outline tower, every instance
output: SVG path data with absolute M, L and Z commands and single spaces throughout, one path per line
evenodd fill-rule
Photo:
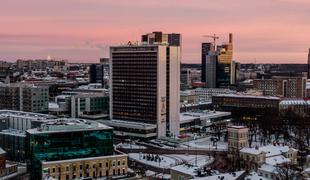
M 118 120 L 142 123 L 153 124 L 157 125 L 157 137 L 171 136 L 178 135 L 179 131 L 179 113 L 180 65 L 181 53 L 180 46 L 170 46 L 167 44 L 149 44 L 145 43 L 141 45 L 116 46 L 110 48 L 110 72 L 111 76 L 110 85 L 110 118 L 114 120 Z M 143 40 L 149 39 L 147 34 L 142 36 Z M 154 39 L 160 39 L 158 36 Z
M 308 79 L 310 79 L 310 49 L 309 47 L 308 56 Z

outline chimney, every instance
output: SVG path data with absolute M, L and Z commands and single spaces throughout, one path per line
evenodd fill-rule
M 232 43 L 233 41 L 233 34 L 231 33 L 229 33 L 229 43 Z

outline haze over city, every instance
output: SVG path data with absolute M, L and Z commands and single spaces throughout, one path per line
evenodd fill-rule
M 158 1 L 132 0 L 128 1 L 122 0 L 117 1 L 111 0 L 57 0 L 51 1 L 29 0 L 25 1 L 13 0 L 2 0 L 0 8 L 0 59 L 13 61 L 19 58 L 45 58 L 49 55 L 54 58 L 65 59 L 75 62 L 96 62 L 99 58 L 108 56 L 108 46 L 115 45 L 129 41 L 139 41 L 140 34 L 156 30 L 168 32 L 177 32 L 182 34 L 183 39 L 182 46 L 182 63 L 200 63 L 201 42 L 211 41 L 202 35 L 217 34 L 221 37 L 220 41 L 227 41 L 227 34 L 231 32 L 234 36 L 234 59 L 243 63 L 252 62 L 263 63 L 306 63 L 310 37 L 309 33 L 310 25 L 310 0 L 236 0 L 232 1 L 226 0 L 211 1 L 207 0 L 195 0 L 191 1 L 179 0 Z

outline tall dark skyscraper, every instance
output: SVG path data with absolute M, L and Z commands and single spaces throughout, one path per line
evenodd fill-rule
M 103 88 L 104 86 L 104 65 L 102 64 L 94 64 L 90 65 L 89 69 L 90 83 L 101 83 Z
M 165 43 L 159 44 L 153 43 L 163 38 L 156 35 L 156 32 L 150 35 L 142 36 L 142 39 L 151 41 L 151 44 L 145 43 L 141 45 L 132 45 L 111 47 L 110 52 L 111 61 L 110 62 L 110 71 L 111 75 L 110 86 L 110 119 L 115 120 L 128 121 L 138 123 L 152 124 L 157 126 L 157 137 L 162 137 L 168 135 L 178 135 L 179 131 L 179 101 L 180 95 L 179 91 L 180 87 L 180 65 L 181 53 L 180 46 L 170 46 Z M 136 129 L 135 134 L 140 133 Z
M 202 43 L 201 59 L 201 80 L 202 82 L 206 82 L 207 81 L 206 78 L 206 72 L 207 72 L 206 68 L 206 64 L 207 56 L 209 53 L 213 48 L 214 47 L 212 43 Z
M 309 47 L 308 58 L 308 79 L 310 79 L 310 49 Z

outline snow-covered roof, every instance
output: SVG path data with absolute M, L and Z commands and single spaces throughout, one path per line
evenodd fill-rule
M 243 153 L 244 153 L 257 155 L 263 153 L 263 151 L 259 149 L 253 148 L 245 148 L 247 147 L 243 148 L 239 151 Z
M 266 156 L 267 158 L 272 156 L 281 155 L 284 153 L 287 153 L 288 152 L 290 148 L 288 146 L 284 146 L 270 145 L 266 145 L 268 146 L 263 146 L 259 148 L 261 150 L 265 152 L 266 154 Z
M 256 155 L 262 153 L 260 152 L 265 152 L 266 154 L 266 158 L 276 156 L 284 154 L 282 153 L 286 153 L 291 149 L 287 146 L 269 145 L 265 146 L 264 146 L 257 148 L 259 149 L 253 148 L 243 148 L 239 151 L 245 153 L 252 154 Z M 290 148 L 293 150 L 296 150 L 294 149 Z
M 290 163 L 291 161 L 291 160 L 287 158 L 282 155 L 277 155 L 279 156 L 275 156 L 267 158 L 266 159 L 266 163 L 270 165 L 274 165 L 273 166 L 286 163 Z
M 193 176 L 197 175 L 197 173 L 195 173 L 200 167 L 195 166 L 191 166 L 183 164 L 181 165 L 176 166 L 169 168 L 172 170 L 179 172 L 181 172 L 188 175 Z
M 277 168 L 277 167 L 267 164 L 263 164 L 260 168 L 257 169 L 265 172 L 274 173 L 278 173 Z
M 303 99 L 285 99 L 287 100 L 283 100 L 278 104 L 283 105 L 307 105 L 307 102 Z
M 58 104 L 53 102 L 49 102 L 48 107 L 50 109 L 58 109 L 59 107 L 59 105 Z
M 230 173 L 225 173 L 217 175 L 210 176 L 198 178 L 194 178 L 193 180 L 235 180 L 240 178 L 240 176 L 241 176 L 246 172 L 244 171 L 236 171 L 238 172 Z

